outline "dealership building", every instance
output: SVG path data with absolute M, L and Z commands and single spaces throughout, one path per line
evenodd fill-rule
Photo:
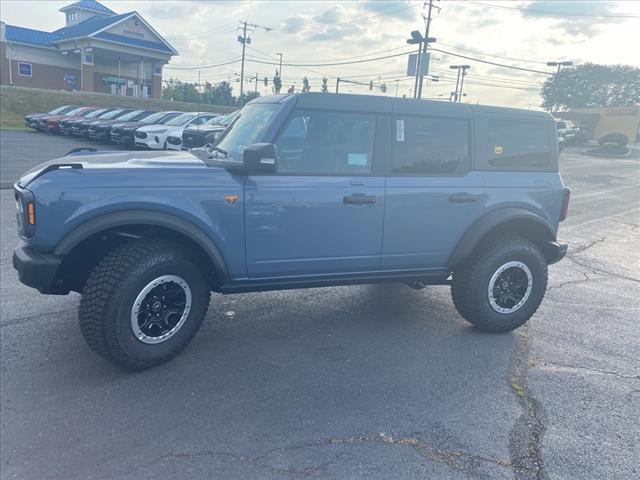
M 65 19 L 65 27 L 49 32 L 0 23 L 0 84 L 59 90 L 79 90 L 133 96 L 161 98 L 163 68 L 177 52 L 137 11 L 119 14 L 94 0 L 81 0 L 60 9 Z M 48 5 L 43 2 L 43 9 Z

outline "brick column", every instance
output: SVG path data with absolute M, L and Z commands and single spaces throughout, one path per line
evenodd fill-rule
M 151 94 L 152 98 L 159 99 L 161 98 L 162 88 L 162 70 L 163 64 L 153 64 L 152 69 L 152 83 Z
M 83 47 L 81 50 L 81 60 L 82 78 L 82 82 L 81 89 L 85 91 L 91 92 L 95 92 L 94 85 L 94 72 L 95 68 L 94 66 L 95 62 L 94 55 L 93 51 L 88 51 Z

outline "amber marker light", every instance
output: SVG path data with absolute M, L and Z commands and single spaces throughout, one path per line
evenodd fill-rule
M 31 225 L 35 225 L 35 206 L 34 202 L 29 202 L 27 205 L 28 219 L 28 223 Z

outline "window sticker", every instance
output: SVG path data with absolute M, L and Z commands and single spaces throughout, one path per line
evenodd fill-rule
M 367 166 L 368 162 L 368 156 L 367 154 L 359 153 L 348 153 L 348 165 L 351 166 Z
M 501 155 L 503 152 L 503 147 L 498 145 L 494 146 L 494 154 L 499 155 Z
M 396 120 L 396 141 L 400 142 L 404 142 L 405 138 L 404 137 L 404 120 Z

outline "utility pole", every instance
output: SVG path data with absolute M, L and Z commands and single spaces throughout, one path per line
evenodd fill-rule
M 429 36 L 431 20 L 432 20 L 432 12 L 433 4 L 434 0 L 429 0 L 429 4 L 424 39 L 422 46 L 423 51 L 422 55 L 426 60 L 428 44 L 432 42 L 435 42 L 435 38 L 430 38 Z M 423 77 L 428 72 L 419 72 L 420 74 L 417 94 L 417 98 L 421 98 L 422 94 L 423 82 Z M 420 57 L 418 60 L 418 69 L 420 65 Z
M 244 78 L 244 70 L 245 56 L 246 44 L 251 41 L 247 37 L 247 28 L 249 22 L 245 21 L 240 23 L 244 26 L 242 28 L 243 34 L 238 36 L 238 40 L 242 45 L 241 73 L 240 76 L 240 94 L 239 101 L 241 107 L 244 102 L 243 94 Z
M 257 90 L 259 74 L 257 73 L 256 72 L 255 81 L 255 85 L 254 94 L 257 98 Z
M 456 69 L 457 71 L 457 75 L 455 91 L 453 94 L 453 102 L 457 102 L 458 100 L 458 93 L 460 74 L 460 66 L 458 65 L 450 65 L 449 68 L 452 69 Z
M 398 95 L 399 81 L 399 79 L 397 79 L 395 80 L 396 84 L 395 97 L 399 96 Z
M 276 55 L 278 55 L 280 59 L 279 62 L 279 76 L 282 81 L 282 65 L 283 53 L 276 53 Z
M 336 89 L 335 93 L 338 93 L 339 91 L 340 77 L 337 77 L 336 82 Z
M 459 68 L 462 70 L 460 82 L 460 88 L 458 98 L 458 103 L 462 101 L 461 100 L 463 95 L 463 85 L 466 72 L 467 69 L 471 68 L 470 65 L 461 65 Z

